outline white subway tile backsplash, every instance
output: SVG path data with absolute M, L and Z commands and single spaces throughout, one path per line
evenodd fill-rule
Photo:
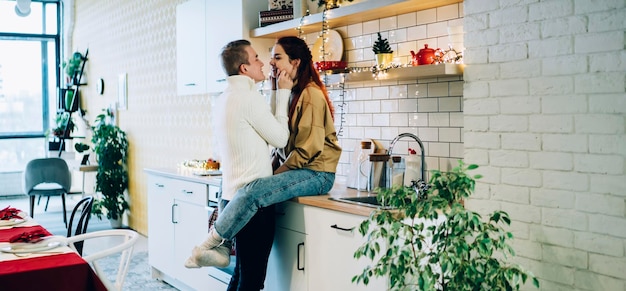
M 388 41 L 391 43 L 399 43 L 407 41 L 407 29 L 405 28 L 400 28 L 402 29 L 397 29 L 389 31 L 389 37 Z
M 394 112 L 406 112 L 405 110 L 401 110 L 398 103 L 398 100 L 381 100 L 380 103 L 381 104 L 380 108 L 380 112 L 387 112 L 385 113 Z
M 409 127 L 424 127 L 428 126 L 428 113 L 410 113 L 409 116 Z
M 430 113 L 429 116 L 429 126 L 438 127 L 445 127 L 449 126 L 450 121 L 449 114 L 450 113 Z
M 460 97 L 442 97 L 444 98 L 439 98 L 439 111 L 448 112 L 457 112 L 461 111 L 461 106 L 462 98 Z
M 450 126 L 453 127 L 464 127 L 464 116 L 463 112 L 451 112 L 450 115 Z
M 397 108 L 399 112 L 416 112 L 417 110 L 417 99 L 399 99 L 401 100 L 397 100 L 398 108 Z
M 457 159 L 463 158 L 463 137 L 461 133 L 464 125 L 463 108 L 464 82 L 461 76 L 410 80 L 383 80 L 346 84 L 344 124 L 344 130 L 340 140 L 348 139 L 355 141 L 365 137 L 380 139 L 385 146 L 400 133 L 405 132 L 416 134 L 425 142 L 427 161 L 432 169 L 457 165 Z M 411 51 L 417 52 L 427 43 L 433 48 L 448 46 L 448 26 L 463 26 L 463 20 L 460 16 L 463 4 L 455 4 L 440 8 L 414 12 L 370 21 L 337 29 L 343 32 L 345 47 L 345 59 L 351 67 L 368 67 L 375 64 L 375 57 L 371 48 L 379 31 L 383 38 L 387 38 L 394 52 L 394 62 L 405 65 L 411 61 Z M 395 153 L 405 155 L 407 147 L 418 148 L 416 143 L 403 140 L 396 145 Z M 474 93 L 483 97 L 489 97 L 483 93 L 489 91 L 489 84 L 485 84 L 485 91 Z M 338 175 L 345 175 L 348 167 L 339 168 Z M 332 98 L 338 99 L 333 93 Z
M 449 96 L 448 84 L 450 84 L 447 82 L 443 82 L 439 83 L 430 83 L 427 85 L 428 91 L 428 97 L 438 97 Z
M 390 126 L 403 127 L 409 126 L 408 125 L 408 114 L 406 113 L 391 113 L 390 116 Z
M 421 25 L 417 26 L 407 27 L 407 41 L 422 39 L 426 38 L 427 36 L 427 26 L 425 25 Z
M 448 143 L 433 142 L 429 142 L 428 145 L 429 145 L 428 154 L 429 156 L 438 157 L 449 157 L 450 155 L 450 144 Z
M 380 26 L 378 18 L 377 20 L 367 21 L 368 22 L 363 22 L 362 31 L 363 34 L 375 34 L 380 31 L 381 31 Z
M 360 88 L 356 89 L 356 100 L 371 100 L 372 98 L 372 92 L 371 88 L 367 87 L 363 88 Z
M 417 100 L 417 111 L 420 112 L 439 112 L 438 101 L 436 98 L 420 98 L 418 99 Z
M 363 28 L 362 23 L 358 23 L 356 24 L 348 25 L 348 29 L 347 30 L 348 34 L 347 37 L 355 37 L 363 35 Z
M 431 9 L 429 9 L 416 12 L 417 21 L 417 25 L 422 24 L 432 23 L 437 21 L 437 13 L 435 8 Z
M 418 128 L 418 137 L 424 142 L 438 142 L 440 138 L 439 133 L 439 129 L 434 127 L 427 127 L 425 128 Z
M 431 23 L 427 25 L 427 36 L 430 38 L 434 38 L 442 36 L 446 36 L 447 38 L 447 27 L 448 27 L 446 22 L 434 22 L 436 23 Z
M 389 126 L 390 122 L 390 119 L 389 114 L 385 113 L 380 113 L 382 114 L 372 114 L 372 126 L 386 127 Z
M 359 114 L 357 117 L 357 126 L 361 126 L 364 127 L 368 126 L 372 126 L 372 114 Z
M 397 16 L 398 26 L 398 28 L 416 26 L 417 22 L 416 12 L 412 12 L 410 13 L 399 15 Z
M 461 142 L 461 128 L 438 128 L 439 140 L 441 142 L 457 142 L 457 143 Z
M 436 15 L 437 21 L 441 21 L 458 18 L 459 16 L 459 4 L 451 4 L 453 5 L 449 5 L 436 8 Z
M 398 27 L 397 22 L 397 17 L 395 16 L 391 16 L 393 17 L 381 18 L 380 21 L 380 30 L 382 31 L 386 31 L 395 29 Z
M 394 99 L 402 99 L 407 98 L 407 86 L 405 85 L 398 85 L 396 86 L 390 86 L 389 89 L 389 98 Z
M 464 155 L 464 144 L 462 143 L 450 143 L 450 157 L 461 159 L 465 158 Z

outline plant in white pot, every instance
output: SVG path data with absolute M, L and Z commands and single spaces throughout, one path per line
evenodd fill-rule
M 112 114 L 110 110 L 105 110 L 105 112 L 97 116 L 93 130 L 92 141 L 93 147 L 93 151 L 96 156 L 98 167 L 96 177 L 96 190 L 102 194 L 102 197 L 95 200 L 92 211 L 100 220 L 104 214 L 110 220 L 113 227 L 121 227 L 121 219 L 125 211 L 129 209 L 129 205 L 125 198 L 125 192 L 128 186 L 127 158 L 128 144 L 126 133 L 117 126 L 108 122 L 112 118 Z
M 467 176 L 466 171 L 479 167 L 475 165 L 465 166 L 462 161 L 451 172 L 432 171 L 429 189 L 418 189 L 419 195 L 411 187 L 395 187 L 391 189 L 379 189 L 377 199 L 396 210 L 375 210 L 371 216 L 360 225 L 359 232 L 367 237 L 367 242 L 355 251 L 355 258 L 366 257 L 374 261 L 374 265 L 364 269 L 362 273 L 353 277 L 352 282 L 367 284 L 372 277 L 388 277 L 391 290 L 436 290 L 440 291 L 507 290 L 518 290 L 530 278 L 534 287 L 539 287 L 539 282 L 530 272 L 526 271 L 520 266 L 505 261 L 515 253 L 508 242 L 513 235 L 503 228 L 503 224 L 510 225 L 509 215 L 503 211 L 495 211 L 485 220 L 478 214 L 464 208 L 463 200 L 471 195 L 474 190 L 475 180 L 481 176 Z

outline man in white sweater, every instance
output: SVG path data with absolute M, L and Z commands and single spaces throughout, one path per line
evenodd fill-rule
M 278 89 L 268 104 L 265 98 L 258 90 L 256 83 L 266 79 L 262 70 L 263 64 L 248 40 L 237 40 L 226 45 L 221 53 L 222 64 L 228 76 L 228 86 L 215 103 L 213 123 L 218 155 L 221 159 L 222 181 L 222 199 L 228 201 L 232 199 L 238 189 L 258 178 L 271 176 L 273 172 L 268 144 L 277 148 L 282 148 L 287 144 L 289 133 L 287 112 L 290 93 L 293 82 L 284 72 L 274 72 Z M 251 290 L 245 286 L 252 285 L 254 289 L 262 288 L 269 254 L 273 238 L 273 223 L 256 232 L 262 231 L 262 238 L 257 238 L 254 247 L 259 248 L 259 239 L 263 240 L 261 253 L 258 249 L 248 251 L 246 245 L 237 243 L 237 266 L 229 290 L 237 290 L 236 284 L 240 290 Z M 195 247 L 190 258 L 184 263 L 187 268 L 197 268 L 202 265 L 199 247 Z M 260 213 L 262 215 L 274 217 L 274 213 Z M 237 235 L 247 235 L 245 228 Z M 242 242 L 251 240 L 241 238 Z M 221 243 L 228 244 L 228 240 Z M 228 247 L 221 250 L 230 250 Z M 225 261 L 223 265 L 229 265 Z

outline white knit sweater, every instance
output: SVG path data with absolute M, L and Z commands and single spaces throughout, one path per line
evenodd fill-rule
M 238 189 L 258 178 L 273 175 L 268 144 L 274 147 L 280 148 L 286 145 L 289 135 L 287 111 L 290 90 L 286 89 L 277 90 L 275 95 L 273 94 L 271 102 L 275 102 L 275 106 L 270 107 L 265 98 L 258 90 L 253 80 L 246 76 L 239 75 L 227 77 L 228 85 L 226 89 L 218 98 L 213 109 L 213 123 L 218 155 L 221 163 L 222 177 L 222 199 L 231 200 Z M 273 108 L 277 108 L 275 114 L 271 113 Z

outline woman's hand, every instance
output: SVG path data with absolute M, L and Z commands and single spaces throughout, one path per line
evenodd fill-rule
M 277 76 L 277 85 L 278 89 L 290 89 L 292 88 L 294 83 L 290 76 L 284 71 L 279 71 L 277 70 L 278 75 Z

